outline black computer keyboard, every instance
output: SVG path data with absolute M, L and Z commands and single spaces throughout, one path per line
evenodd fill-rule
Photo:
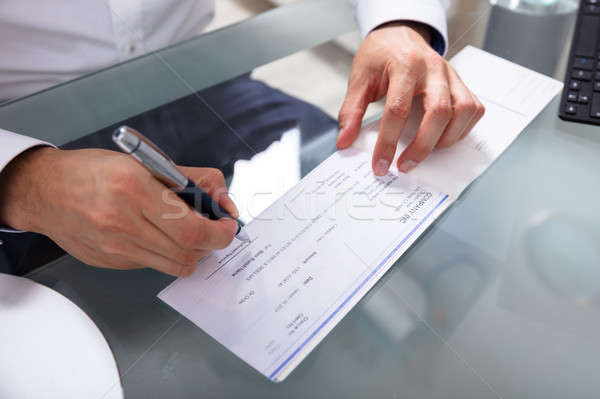
M 581 0 L 569 58 L 569 62 L 565 79 L 565 83 L 560 106 L 559 117 L 565 120 L 600 125 L 600 0 Z

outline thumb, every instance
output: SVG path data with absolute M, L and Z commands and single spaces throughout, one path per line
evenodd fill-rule
M 369 102 L 367 98 L 367 85 L 359 83 L 354 85 L 350 84 L 344 101 L 339 113 L 338 120 L 340 130 L 337 139 L 337 145 L 338 149 L 344 149 L 350 146 L 356 139 L 359 133 L 364 115 Z

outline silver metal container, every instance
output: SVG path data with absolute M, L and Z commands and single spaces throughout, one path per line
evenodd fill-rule
M 484 42 L 484 49 L 497 55 L 542 73 L 562 79 L 565 65 L 560 65 L 559 61 L 568 49 L 574 25 L 578 4 L 577 0 L 491 0 L 492 7 L 490 12 L 488 24 Z

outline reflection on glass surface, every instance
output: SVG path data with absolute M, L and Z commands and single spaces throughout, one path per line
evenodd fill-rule
M 379 290 L 376 295 L 371 295 L 360 308 L 372 319 L 373 326 L 378 328 L 381 334 L 386 336 L 390 343 L 400 344 L 413 333 L 428 310 L 428 299 L 420 284 L 400 269 L 389 278 L 394 282 L 388 281 L 384 289 Z
M 600 249 L 597 245 L 600 241 L 599 226 L 590 223 L 567 214 L 541 213 L 533 218 L 532 223 L 526 233 L 522 244 L 530 267 L 536 272 L 540 279 L 550 291 L 575 302 L 580 305 L 590 305 L 600 299 Z
M 239 219 L 246 223 L 253 219 L 297 183 L 300 179 L 300 130 L 296 127 L 284 132 L 280 140 L 274 142 L 263 151 L 256 154 L 249 160 L 239 160 L 235 162 L 233 175 L 228 194 L 238 206 L 240 213 Z M 277 164 L 277 168 L 272 167 Z

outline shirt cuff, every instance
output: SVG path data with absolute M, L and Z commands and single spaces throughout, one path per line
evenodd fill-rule
M 431 45 L 440 55 L 444 56 L 447 50 L 447 25 L 445 11 L 445 0 L 351 0 L 356 20 L 363 38 L 374 29 L 383 24 L 401 20 L 421 23 L 429 26 L 432 32 Z
M 25 151 L 36 146 L 54 146 L 46 142 L 38 140 L 34 138 L 17 134 L 0 129 L 0 173 L 12 160 Z M 0 232 L 22 232 L 20 231 L 5 227 L 0 225 Z

